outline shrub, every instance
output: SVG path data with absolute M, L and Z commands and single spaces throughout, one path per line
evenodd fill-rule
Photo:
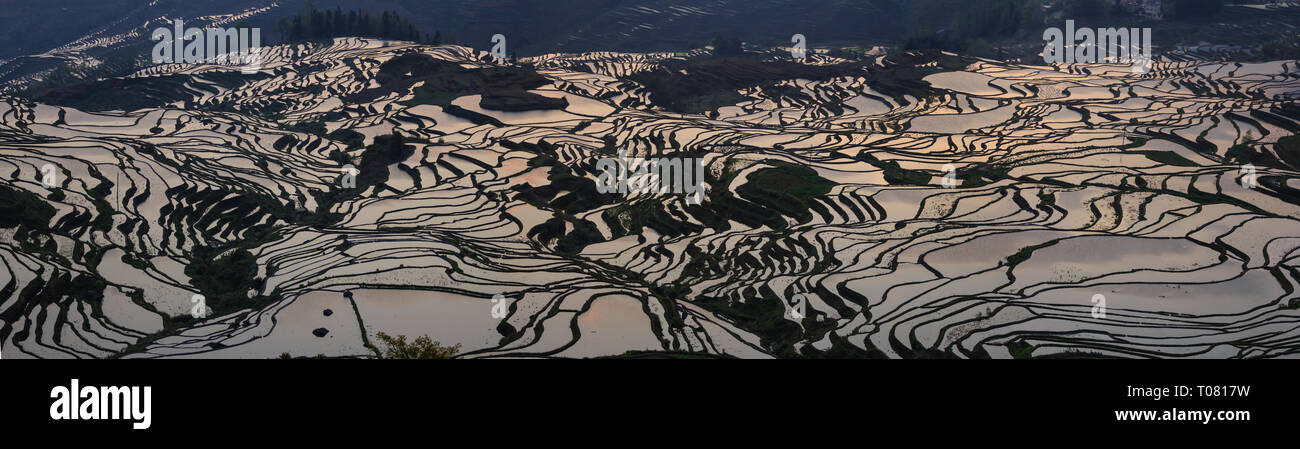
M 437 342 L 431 340 L 427 335 L 419 337 L 409 343 L 404 335 L 393 337 L 379 331 L 376 336 L 387 347 L 383 352 L 376 351 L 381 359 L 450 359 L 460 352 L 462 345 L 444 346 Z

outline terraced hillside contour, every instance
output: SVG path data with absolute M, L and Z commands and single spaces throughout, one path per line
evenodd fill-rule
M 1299 351 L 1300 159 L 1297 61 L 1239 64 L 1164 57 L 1147 75 L 1108 65 L 1024 66 L 931 53 L 876 55 L 853 61 L 815 54 L 801 67 L 774 52 L 764 62 L 700 63 L 696 55 L 604 53 L 546 55 L 504 67 L 467 48 L 341 38 L 331 44 L 268 47 L 262 72 L 248 77 L 221 66 L 164 66 L 29 101 L 0 97 L 0 261 L 0 340 L 5 358 L 368 356 L 374 334 L 425 336 L 465 348 L 460 357 L 591 357 L 638 351 L 674 351 L 746 357 L 1283 357 Z M 638 157 L 700 157 L 707 168 L 705 201 L 693 206 L 678 195 L 597 193 L 596 161 L 620 150 Z M 688 96 L 665 101 L 655 83 L 694 85 Z M 355 188 L 343 188 L 339 178 L 348 163 L 360 169 Z M 1243 188 L 1243 165 L 1254 166 L 1258 187 Z M 196 293 L 213 309 L 204 318 L 193 317 Z M 505 318 L 492 317 L 495 294 L 509 303 Z M 796 296 L 808 300 L 802 317 L 789 314 Z M 46 165 L 55 167 L 55 187 L 42 185 Z M 1094 296 L 1105 296 L 1106 316 L 1094 314 Z

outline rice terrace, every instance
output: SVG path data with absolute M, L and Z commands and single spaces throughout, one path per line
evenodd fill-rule
M 1300 42 L 1300 6 L 1289 2 L 957 0 L 828 2 L 639 0 L 584 3 L 564 11 L 504 2 L 439 1 L 436 8 L 398 0 L 364 10 L 360 3 L 238 0 L 125 7 L 99 26 L 5 38 L 0 68 L 0 348 L 4 358 L 1047 358 L 1290 358 L 1300 354 Z M 231 37 L 256 27 L 254 65 L 247 42 L 218 53 L 184 46 L 187 27 L 220 29 Z M 156 44 L 168 49 L 169 60 L 149 59 Z

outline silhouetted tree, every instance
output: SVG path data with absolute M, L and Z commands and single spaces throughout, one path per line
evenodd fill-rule
M 344 12 L 339 6 L 333 10 L 324 10 L 308 9 L 290 19 L 282 19 L 277 25 L 283 41 L 290 42 L 308 40 L 324 40 L 349 36 L 422 42 L 421 33 L 415 24 L 401 17 L 394 11 L 384 11 L 377 18 L 365 10 Z M 440 34 L 434 34 L 433 41 L 441 41 Z

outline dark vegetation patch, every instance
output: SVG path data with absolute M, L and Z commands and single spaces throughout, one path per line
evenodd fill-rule
M 703 230 L 702 226 L 686 221 L 681 217 L 672 215 L 662 201 L 650 200 L 642 200 L 637 202 L 621 205 L 608 209 L 602 213 L 602 219 L 610 229 L 615 238 L 630 235 L 639 235 L 643 233 L 643 229 L 648 227 L 659 234 L 670 238 L 697 233 Z
M 828 193 L 835 183 L 821 177 L 811 168 L 780 161 L 771 161 L 772 168 L 764 168 L 750 174 L 746 183 L 735 190 L 744 198 L 779 212 L 783 215 L 793 217 L 803 223 L 812 219 L 810 210 L 813 198 Z
M 479 105 L 484 109 L 517 112 L 521 111 L 562 109 L 568 106 L 567 99 L 561 97 L 553 98 L 526 91 L 521 88 L 511 86 L 507 86 L 502 88 L 490 89 L 485 90 Z
M 206 305 L 211 308 L 213 315 L 221 315 L 247 308 L 255 309 L 267 303 L 266 299 L 259 296 L 249 297 L 248 292 L 262 287 L 256 278 L 258 268 L 255 256 L 246 249 L 237 247 L 227 251 L 223 247 L 193 247 L 190 256 L 190 262 L 185 269 L 185 274 L 191 278 L 191 285 L 198 289 L 204 296 Z
M 358 168 L 360 172 L 356 177 L 358 191 L 368 187 L 381 184 L 388 180 L 388 166 L 396 163 L 403 162 L 414 154 L 415 147 L 407 144 L 402 136 L 394 134 L 375 136 L 374 142 L 361 154 L 361 163 Z
M 375 79 L 379 86 L 348 96 L 348 102 L 365 103 L 395 92 L 403 94 L 410 92 L 415 97 L 401 103 L 408 106 L 427 104 L 449 107 L 454 99 L 467 95 L 482 94 L 479 106 L 490 110 L 519 111 L 561 109 L 568 105 L 567 100 L 560 98 L 551 98 L 526 91 L 551 84 L 549 80 L 528 67 L 514 66 L 467 69 L 455 63 L 436 59 L 426 54 L 409 53 L 392 59 L 380 66 Z M 420 82 L 424 84 L 411 90 L 412 86 Z
M 34 100 L 48 104 L 71 107 L 87 111 L 98 111 L 117 110 L 130 111 L 145 108 L 154 108 L 177 102 L 184 102 L 188 110 L 196 94 L 184 85 L 194 77 L 184 74 L 106 79 L 61 86 L 49 89 Z M 229 71 L 204 73 L 201 77 L 205 80 L 233 89 L 245 83 L 262 79 L 271 76 L 266 74 L 245 75 L 233 69 Z
M 365 136 L 359 132 L 349 129 L 344 129 L 340 128 L 325 135 L 328 139 L 334 140 L 343 144 L 347 150 L 359 149 L 364 147 Z
M 1230 151 L 1233 160 L 1241 160 L 1258 165 L 1269 166 L 1286 170 L 1293 170 L 1300 165 L 1300 135 L 1293 135 L 1280 138 L 1273 147 L 1276 157 L 1269 153 L 1262 152 L 1252 146 L 1244 144 L 1235 145 Z M 1300 205 L 1300 190 L 1288 185 L 1289 177 L 1272 175 L 1260 175 L 1257 180 L 1259 184 L 1267 188 L 1258 191 L 1278 198 L 1292 204 Z
M 1300 162 L 1300 154 L 1296 154 L 1296 145 L 1300 140 L 1291 139 L 1295 136 L 1282 137 L 1274 146 L 1276 154 L 1264 150 L 1249 133 L 1244 138 L 1233 145 L 1226 150 L 1223 157 L 1226 162 L 1238 164 L 1251 164 L 1259 166 L 1291 170 L 1300 165 L 1294 165 Z M 1198 139 L 1198 143 L 1204 139 Z
M 463 108 L 456 105 L 448 105 L 443 107 L 444 112 L 457 117 L 465 119 L 477 125 L 491 125 L 504 127 L 505 124 L 493 117 Z
M 0 185 L 0 228 L 19 228 L 19 234 L 28 231 L 49 231 L 50 221 L 56 213 L 55 209 L 45 200 L 33 193 L 23 190 L 14 189 L 4 185 Z
M 1140 151 L 1136 153 L 1142 154 L 1151 160 L 1160 163 L 1173 166 L 1194 167 L 1198 165 L 1172 151 L 1154 150 L 1148 151 Z
M 762 61 L 746 57 L 727 57 L 723 58 L 709 58 L 686 61 L 672 60 L 664 62 L 659 69 L 635 74 L 627 78 L 646 87 L 653 103 L 675 112 L 686 113 L 702 113 L 738 103 L 744 99 L 736 91 L 744 88 L 774 83 L 799 78 L 814 80 L 827 80 L 835 77 L 862 74 L 861 64 L 851 63 L 829 66 L 816 66 L 787 61 Z
M 936 51 L 914 51 L 889 55 L 882 61 L 883 65 L 878 67 L 874 66 L 868 69 L 868 83 L 876 91 L 888 95 L 900 104 L 908 104 L 906 96 L 921 98 L 938 95 L 944 92 L 934 88 L 927 82 L 923 80 L 924 77 L 937 73 L 963 70 L 975 60 L 964 57 L 946 54 Z
M 344 164 L 349 160 L 346 152 L 364 147 L 365 135 L 351 129 L 342 128 L 326 133 L 325 118 L 316 120 L 297 123 L 289 125 L 281 125 L 281 129 L 309 134 L 337 142 L 346 148 L 342 151 L 334 150 L 328 155 L 329 159 Z M 272 143 L 272 148 L 278 151 L 284 151 L 300 143 L 296 135 L 285 134 Z
M 1280 138 L 1274 146 L 1274 149 L 1278 156 L 1284 162 L 1292 169 L 1296 169 L 1300 168 L 1300 135 L 1293 135 Z
M 188 102 L 193 100 L 193 94 L 183 86 L 191 77 L 177 74 L 156 77 L 116 78 L 71 85 L 52 89 L 35 100 L 39 102 L 91 111 L 120 110 L 128 111 L 146 108 L 160 107 L 166 104 L 179 101 Z
M 407 143 L 408 139 L 396 134 L 375 136 L 373 143 L 362 152 L 357 169 L 355 188 L 342 188 L 338 182 L 331 183 L 331 189 L 327 191 L 314 190 L 310 191 L 317 203 L 316 211 L 306 214 L 297 214 L 294 221 L 298 224 L 320 227 L 335 224 L 343 217 L 339 214 L 330 212 L 334 205 L 352 199 L 370 187 L 384 184 L 388 179 L 388 167 L 393 164 L 405 161 L 414 154 L 415 147 Z M 352 159 L 346 153 L 334 152 L 330 157 L 341 164 L 352 164 Z
M 958 179 L 962 180 L 960 187 L 965 188 L 972 188 L 981 187 L 1008 178 L 1010 167 L 1000 165 L 983 163 L 980 163 L 958 169 L 956 174 Z
M 586 246 L 605 241 L 595 224 L 588 220 L 582 219 L 569 215 L 559 215 L 535 227 L 529 231 L 528 236 L 544 243 L 554 242 L 555 248 L 561 255 L 575 255 L 583 250 Z M 572 227 L 566 232 L 565 227 Z
M 885 180 L 892 185 L 912 185 L 921 186 L 928 185 L 932 177 L 930 174 L 923 171 L 906 169 L 902 168 L 898 161 L 890 160 L 882 160 L 869 153 L 864 151 L 855 158 L 860 161 L 866 162 L 882 170 Z
M 326 126 L 323 120 L 316 120 L 314 121 L 308 121 L 297 123 L 282 125 L 281 128 L 291 131 L 304 133 L 324 137 L 325 135 Z M 292 140 L 292 136 L 284 136 L 288 137 Z M 276 148 L 277 150 L 282 148 Z
M 783 230 L 790 226 L 782 215 L 792 217 L 801 222 L 810 220 L 814 211 L 820 214 L 829 213 L 810 201 L 812 197 L 825 193 L 834 183 L 816 175 L 814 170 L 780 161 L 771 160 L 762 162 L 772 167 L 753 172 L 747 183 L 736 189 L 739 196 L 734 195 L 725 187 L 733 181 L 738 172 L 729 170 L 725 171 L 717 179 L 706 171 L 706 183 L 713 187 L 708 193 L 708 199 L 702 204 L 685 206 L 686 211 L 707 227 L 721 231 L 730 229 L 729 221 L 733 220 L 751 227 L 767 226 L 772 229 Z M 771 184 L 779 181 L 785 184 Z
M 1032 255 L 1037 250 L 1052 246 L 1060 242 L 1058 240 L 1053 240 L 1041 244 L 1028 246 L 1021 249 L 1004 259 L 1003 264 L 1009 267 L 1013 270 L 1018 265 L 1028 260 Z

